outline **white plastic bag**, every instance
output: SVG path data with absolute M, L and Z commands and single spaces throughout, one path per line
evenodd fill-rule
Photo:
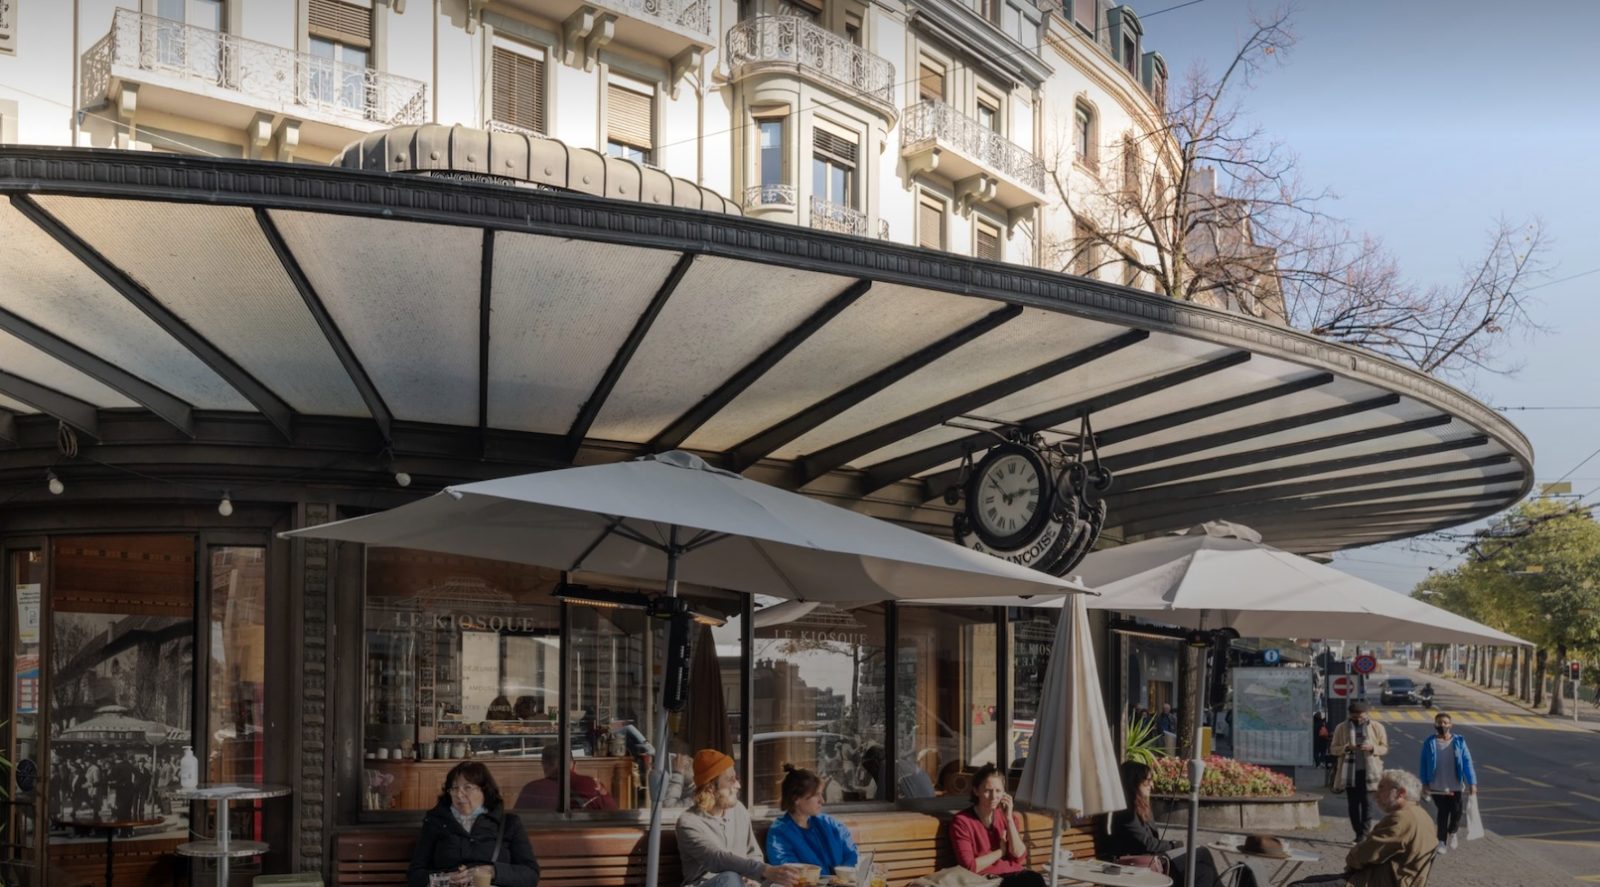
M 1484 837 L 1484 829 L 1479 809 L 1477 794 L 1475 792 L 1467 795 L 1465 816 L 1466 822 L 1466 839 L 1470 841 Z

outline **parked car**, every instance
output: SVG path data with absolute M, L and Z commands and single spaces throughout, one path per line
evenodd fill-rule
M 1386 679 L 1383 684 L 1381 692 L 1381 704 L 1386 705 L 1395 705 L 1418 704 L 1418 700 L 1415 694 L 1416 686 L 1412 679 L 1400 677 Z

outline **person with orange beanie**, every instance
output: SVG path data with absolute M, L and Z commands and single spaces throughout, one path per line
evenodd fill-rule
M 756 840 L 749 813 L 739 800 L 740 783 L 732 757 L 713 749 L 701 749 L 693 757 L 694 795 L 692 805 L 679 816 L 676 834 L 685 887 L 745 887 L 753 882 L 791 887 L 798 882 L 803 868 L 795 865 L 767 865 Z

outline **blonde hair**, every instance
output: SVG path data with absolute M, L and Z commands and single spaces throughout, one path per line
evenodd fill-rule
M 699 812 L 708 814 L 714 812 L 718 805 L 718 793 L 716 788 L 715 779 L 708 783 L 695 787 L 692 800 L 692 806 Z

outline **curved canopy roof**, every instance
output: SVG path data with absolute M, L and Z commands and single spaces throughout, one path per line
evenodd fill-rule
M 949 521 L 942 499 L 965 449 L 991 443 L 990 429 L 1015 427 L 1063 440 L 1090 414 L 1101 454 L 1116 472 L 1107 535 L 1134 538 L 1221 517 L 1258 527 L 1269 543 L 1295 552 L 1323 551 L 1408 536 L 1493 513 L 1519 498 L 1531 484 L 1531 446 L 1503 417 L 1447 385 L 1383 359 L 1248 318 L 1068 275 L 715 213 L 522 187 L 352 170 L 92 150 L 0 148 L 0 257 L 8 271 L 0 296 L 0 448 L 37 412 L 51 415 L 93 438 L 111 418 L 142 410 L 189 438 L 207 438 L 210 416 L 253 417 L 288 444 L 332 423 L 354 424 L 397 453 L 464 431 L 485 442 L 479 456 L 527 465 L 603 460 L 682 446 L 772 483 L 857 502 L 859 509 L 932 529 Z

